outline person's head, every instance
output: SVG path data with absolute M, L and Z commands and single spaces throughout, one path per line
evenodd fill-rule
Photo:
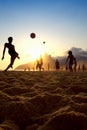
M 11 37 L 8 38 L 9 43 L 11 43 L 13 40 L 13 38 Z
M 71 55 L 72 55 L 72 51 L 69 51 L 68 54 Z

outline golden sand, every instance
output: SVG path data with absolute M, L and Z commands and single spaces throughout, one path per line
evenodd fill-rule
M 53 71 L 45 72 L 22 72 L 14 71 L 2 72 L 1 70 L 0 75 L 0 130 L 87 130 L 87 72 L 72 72 L 74 73 L 66 72 L 59 72 Z

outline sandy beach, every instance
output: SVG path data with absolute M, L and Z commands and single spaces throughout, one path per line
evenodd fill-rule
M 0 71 L 0 130 L 87 130 L 87 72 L 71 72 L 45 71 L 41 72 L 25 71 L 27 72 L 21 71 L 12 71 L 4 72 Z

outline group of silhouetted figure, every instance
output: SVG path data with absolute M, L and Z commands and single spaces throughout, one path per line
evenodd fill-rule
M 36 60 L 36 70 L 41 70 L 39 71 L 44 70 L 43 65 L 43 59 L 41 55 L 40 58 Z
M 19 54 L 15 51 L 15 47 L 12 43 L 13 39 L 13 37 L 9 37 L 8 39 L 8 43 L 5 43 L 4 46 L 2 60 L 4 59 L 6 48 L 8 49 L 8 52 L 11 57 L 10 62 L 10 63 L 4 71 L 7 71 L 8 69 L 13 67 L 14 62 L 16 58 L 20 59 Z M 68 70 L 68 68 L 70 72 L 71 72 L 75 71 L 76 73 L 77 63 L 76 58 L 74 56 L 71 50 L 70 52 L 69 50 L 68 55 L 66 59 L 65 66 L 66 64 L 66 70 Z M 36 60 L 36 70 L 39 70 L 40 71 L 44 70 L 43 65 L 43 59 L 41 55 L 40 58 Z M 58 70 L 60 69 L 60 64 L 57 58 L 55 61 L 55 69 Z M 86 69 L 85 65 L 83 63 L 82 68 L 82 70 L 85 71 Z M 78 72 L 81 68 L 79 64 L 78 70 Z M 50 67 L 50 66 L 49 62 L 48 65 L 48 71 Z M 67 64 L 68 62 L 68 66 Z M 30 68 L 29 69 L 30 71 Z

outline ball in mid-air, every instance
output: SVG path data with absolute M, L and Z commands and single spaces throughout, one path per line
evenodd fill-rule
M 45 44 L 45 41 L 43 41 L 43 44 Z
M 31 38 L 35 38 L 36 36 L 36 34 L 35 33 L 31 33 L 30 36 Z

